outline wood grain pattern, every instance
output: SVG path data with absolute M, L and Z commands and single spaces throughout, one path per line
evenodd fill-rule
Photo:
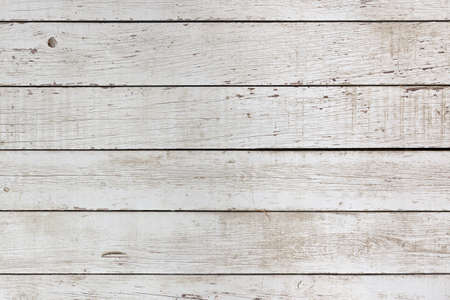
M 370 151 L 358 152 L 292 152 L 190 151 L 76 152 L 48 152 L 2 152 L 0 156 L 0 210 L 171 210 L 438 210 L 450 210 L 450 152 L 374 152 Z
M 163 212 L 2 212 L 0 222 L 2 263 L 0 267 L 0 273 L 168 273 L 173 274 L 250 273 L 447 273 L 450 269 L 450 213 L 297 213 Z
M 253 88 L 239 87 L 211 87 L 155 88 L 0 88 L 0 149 L 126 149 L 245 148 L 323 148 L 450 147 L 450 87 L 283 87 L 278 88 L 260 87 Z
M 450 296 L 450 291 L 448 287 L 450 276 L 437 275 L 431 276 L 280 276 L 133 276 L 129 275 L 105 276 L 84 275 L 64 276 L 54 275 L 50 276 L 41 275 L 37 276 L 0 276 L 0 297 L 4 299 L 45 299 L 49 300 L 72 299 L 84 300 L 101 299 L 191 299 L 203 300 L 224 299 L 234 300 L 245 299 L 272 299 L 285 300 L 298 299 L 321 300 L 377 300 L 381 299 L 402 300 L 447 300 Z
M 369 151 L 365 148 L 450 148 L 450 53 L 450 9 L 448 0 L 407 1 L 403 0 L 251 0 L 76 0 L 0 0 L 0 241 L 0 299 L 185 299 L 195 300 L 244 299 L 334 299 L 446 300 L 450 298 L 450 151 Z M 317 151 L 344 148 L 364 151 Z M 76 151 L 78 150 L 136 150 L 132 151 Z
M 73 23 L 0 23 L 0 85 L 7 85 L 284 85 L 327 84 L 450 84 L 449 69 L 450 57 L 447 51 L 450 47 L 450 22 L 412 23 L 294 23 Z M 54 38 L 50 48 L 48 40 Z
M 379 0 L 375 1 L 351 0 L 324 0 L 320 1 L 310 0 L 295 1 L 285 0 L 234 0 L 224 1 L 182 0 L 82 0 L 72 1 L 50 0 L 39 1 L 27 0 L 1 0 L 0 20 L 320 20 L 446 20 L 449 20 L 449 6 L 448 0 L 407 1 L 409 0 Z

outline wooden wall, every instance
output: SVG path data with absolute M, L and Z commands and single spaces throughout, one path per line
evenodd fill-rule
M 448 0 L 407 1 L 403 0 L 253 0 L 77 0 L 1 0 L 0 9 L 0 299 L 253 299 L 334 299 L 450 300 L 450 8 Z

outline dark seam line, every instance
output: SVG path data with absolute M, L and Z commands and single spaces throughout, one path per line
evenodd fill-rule
M 450 151 L 450 147 L 431 147 L 417 148 L 419 147 L 411 148 L 384 148 L 375 147 L 371 148 L 204 148 L 206 149 L 198 148 L 126 148 L 118 149 L 104 148 L 88 149 L 66 148 L 53 149 L 39 148 L 30 149 L 22 148 L 0 149 L 0 152 L 21 152 L 19 151 L 28 152 L 39 152 L 43 151 L 48 152 L 62 152 L 66 151 L 79 152 L 123 152 L 127 151 L 156 152 L 161 152 L 165 151 L 170 152 L 180 152 L 184 151 L 199 152 L 254 152 L 321 152 L 374 152 L 378 151 L 389 152 L 396 152 L 419 151 L 427 152 L 438 151 L 443 152 Z
M 0 88 L 191 88 L 210 88 L 214 87 L 219 88 L 253 87 L 282 88 L 286 87 L 287 88 L 308 87 L 312 88 L 337 87 L 438 87 L 450 87 L 450 84 L 311 84 L 299 85 L 295 84 L 281 85 L 210 85 L 99 85 L 95 84 L 91 85 L 20 85 L 4 85 L 0 84 Z
M 280 19 L 268 20 L 227 20 L 223 19 L 211 20 L 194 20 L 190 19 L 180 20 L 27 20 L 14 19 L 10 20 L 0 20 L 0 23 L 17 23 L 21 24 L 30 23 L 96 23 L 100 24 L 121 23 L 143 24 L 162 23 L 213 23 L 428 23 L 432 22 L 441 23 L 445 23 L 450 22 L 448 19 L 436 19 L 438 20 L 429 19 L 419 20 L 421 19 L 399 20 L 386 20 L 382 19 L 370 20 L 360 20 L 356 19 L 348 20 L 284 20 Z
M 0 273 L 0 276 L 75 276 L 120 276 L 448 276 L 450 273 L 414 273 L 411 272 L 407 273 Z
M 134 209 L 125 210 L 92 209 L 77 209 L 71 210 L 67 209 L 59 210 L 55 209 L 45 210 L 46 209 L 38 210 L 0 210 L 0 214 L 11 212 L 18 213 L 25 212 L 40 212 L 63 213 L 82 213 L 86 212 L 95 213 L 122 213 L 126 212 L 145 213 L 259 213 L 263 214 L 270 213 L 308 213 L 341 214 L 346 214 L 350 213 L 359 214 L 379 214 L 390 213 L 388 214 L 397 213 L 438 213 L 450 213 L 450 210 L 266 210 L 262 209 L 244 210 L 156 210 L 152 209 L 146 210 L 132 210 Z

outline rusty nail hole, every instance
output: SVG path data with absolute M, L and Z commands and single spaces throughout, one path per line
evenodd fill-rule
M 56 47 L 57 43 L 56 39 L 54 37 L 50 37 L 48 41 L 48 45 L 49 47 L 54 48 Z

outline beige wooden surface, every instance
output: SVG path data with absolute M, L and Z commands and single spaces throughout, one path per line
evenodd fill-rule
M 447 0 L 428 0 L 424 1 L 392 0 L 365 1 L 353 0 L 303 0 L 299 1 L 281 0 L 233 0 L 229 1 L 209 0 L 185 0 L 181 1 L 173 0 L 82 0 L 72 1 L 50 0 L 41 1 L 25 0 L 1 0 L 0 20 L 142 20 L 146 21 L 157 20 L 281 20 L 392 20 L 448 20 L 450 16 L 449 12 L 450 8 Z
M 450 89 L 446 87 L 415 87 L 241 87 L 117 88 L 0 88 L 1 103 L 0 149 L 142 149 L 207 148 L 355 148 L 450 147 Z
M 450 22 L 376 23 L 331 23 L 25 23 L 0 23 L 0 70 L 0 85 L 300 85 L 319 84 L 326 85 L 351 84 L 450 84 L 449 69 Z M 50 38 L 54 38 L 51 48 L 48 42 Z
M 94 152 L 84 151 L 34 151 L 30 152 L 0 152 L 0 210 L 205 210 L 423 210 L 450 211 L 450 153 L 445 151 L 422 152 L 394 151 L 352 151 L 348 152 L 320 151 L 266 151 L 262 152 L 232 151 L 123 151 Z
M 199 299 L 205 300 L 226 299 L 232 300 L 251 299 L 274 299 L 285 300 L 298 299 L 321 300 L 359 300 L 363 299 L 374 300 L 384 299 L 403 300 L 431 299 L 436 300 L 447 300 L 450 296 L 448 285 L 450 279 L 448 275 L 426 276 L 415 275 L 401 276 L 264 276 L 139 276 L 124 275 L 112 276 L 85 275 L 56 276 L 41 276 L 0 276 L 0 297 L 7 299 L 45 299 L 49 300 L 72 299 L 86 300 L 101 299 Z
M 198 212 L 1 212 L 0 232 L 6 237 L 0 245 L 2 256 L 1 273 L 140 273 L 163 274 L 268 273 L 282 274 L 287 273 L 442 273 L 449 271 L 450 259 L 450 222 L 449 213 L 284 213 Z

